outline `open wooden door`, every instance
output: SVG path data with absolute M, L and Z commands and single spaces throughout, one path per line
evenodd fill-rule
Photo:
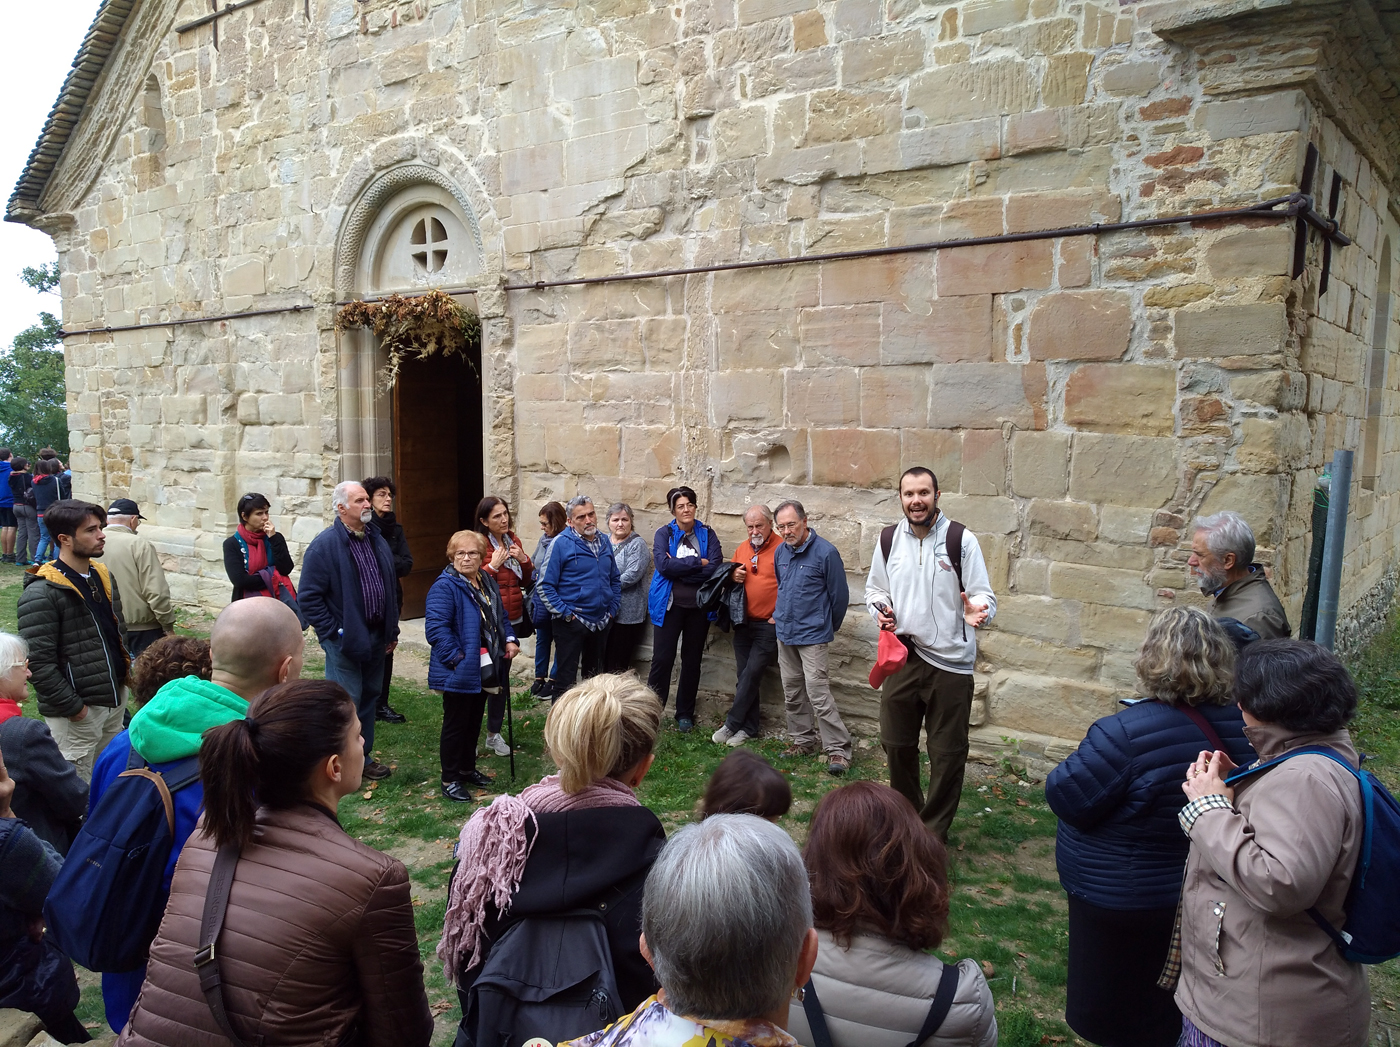
M 477 372 L 463 358 L 434 356 L 421 360 L 407 360 L 401 365 L 393 396 L 394 447 L 394 478 L 398 488 L 396 511 L 414 559 L 414 571 L 403 580 L 405 598 L 402 617 L 407 619 L 423 617 L 426 592 L 447 563 L 446 545 L 453 532 L 472 526 L 472 514 L 483 493 L 484 436 L 482 426 L 481 388 Z

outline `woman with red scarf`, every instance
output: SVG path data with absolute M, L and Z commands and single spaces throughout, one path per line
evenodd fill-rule
M 296 592 L 289 576 L 294 567 L 284 536 L 277 532 L 269 516 L 270 504 L 264 494 L 250 493 L 240 498 L 237 508 L 240 521 L 235 533 L 224 541 L 223 549 L 226 572 L 233 585 L 232 600 L 255 596 L 265 596 L 279 599 L 295 611 L 305 628 L 305 622 L 298 607 Z

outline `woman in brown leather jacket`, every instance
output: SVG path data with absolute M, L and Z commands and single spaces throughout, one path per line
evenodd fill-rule
M 357 712 L 342 687 L 327 681 L 298 680 L 270 688 L 252 702 L 246 718 L 206 731 L 200 756 L 206 810 L 177 867 L 166 912 L 151 951 L 146 981 L 119 1044 L 136 1046 L 189 1047 L 228 1043 L 203 994 L 195 963 L 206 896 L 218 849 L 230 845 L 241 847 L 216 952 L 228 1022 L 240 1040 L 269 1047 L 306 1044 L 427 1047 L 434 1028 L 425 993 L 406 870 L 401 862 L 349 837 L 336 819 L 338 799 L 360 788 L 364 757 Z

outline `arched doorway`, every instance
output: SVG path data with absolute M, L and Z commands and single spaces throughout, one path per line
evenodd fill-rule
M 480 354 L 468 361 L 456 356 L 404 361 L 395 386 L 386 393 L 377 383 L 384 355 L 368 331 L 351 331 L 343 336 L 340 366 L 342 477 L 350 480 L 377 474 L 391 474 L 398 488 L 397 512 L 414 558 L 414 572 L 404 580 L 404 618 L 421 617 L 427 590 L 444 566 L 446 542 L 454 531 L 471 525 L 475 506 L 483 495 L 485 443 Z M 413 166 L 388 172 L 365 190 L 348 225 L 359 241 L 353 284 L 357 297 L 422 293 L 433 288 L 448 290 L 469 284 L 482 270 L 481 236 L 469 207 L 435 169 Z M 457 299 L 468 310 L 476 307 L 470 294 Z

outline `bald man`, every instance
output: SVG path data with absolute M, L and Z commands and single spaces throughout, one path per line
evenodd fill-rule
M 303 631 L 295 613 L 278 600 L 240 600 L 225 607 L 214 623 L 210 639 L 212 679 L 189 676 L 168 682 L 133 716 L 129 729 L 118 735 L 97 760 L 91 785 L 89 810 L 94 808 L 113 781 L 131 765 L 148 765 L 171 780 L 180 779 L 198 754 L 204 731 L 246 716 L 249 702 L 269 687 L 300 677 L 304 651 Z M 144 980 L 145 966 L 135 971 L 102 975 L 104 1003 L 109 1024 L 116 1032 L 124 1027 Z M 162 887 L 168 893 L 176 861 L 197 820 L 203 797 L 202 784 L 197 780 L 173 793 L 175 816 L 174 839 Z

